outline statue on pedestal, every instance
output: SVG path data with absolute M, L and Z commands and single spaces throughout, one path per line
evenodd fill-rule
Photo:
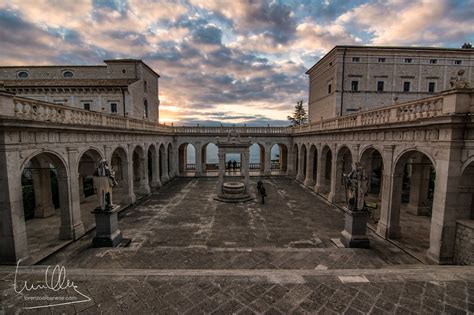
M 360 162 L 356 162 L 352 170 L 349 174 L 343 174 L 346 193 L 347 208 L 352 211 L 361 211 L 366 210 L 365 203 L 365 196 L 368 189 L 368 185 L 369 179 L 364 168 L 361 166 Z
M 107 161 L 104 159 L 100 161 L 99 160 L 99 164 L 93 175 L 94 188 L 96 192 L 99 201 L 99 205 L 98 209 L 105 211 L 110 211 L 112 208 L 112 188 L 118 184 L 115 178 L 115 173 L 108 165 Z

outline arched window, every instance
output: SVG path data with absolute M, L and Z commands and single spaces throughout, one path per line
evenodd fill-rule
M 69 71 L 65 71 L 64 73 L 63 71 L 63 77 L 68 78 L 70 78 L 74 76 L 73 72 Z
M 148 118 L 148 103 L 146 99 L 144 101 L 144 118 Z

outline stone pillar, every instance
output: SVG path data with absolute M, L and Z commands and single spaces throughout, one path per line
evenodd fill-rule
M 271 175 L 271 144 L 266 144 L 266 146 L 264 152 L 264 175 L 267 176 Z
M 222 192 L 222 186 L 224 182 L 224 175 L 226 170 L 225 155 L 225 154 L 220 147 L 218 150 L 218 179 L 217 194 L 221 194 Z
M 382 194 L 380 218 L 377 225 L 377 234 L 378 234 L 385 238 L 400 238 L 400 228 L 399 221 L 402 185 L 403 171 L 396 174 L 395 172 L 394 157 L 394 150 L 395 146 L 391 145 L 384 146 L 382 154 L 383 158 L 383 165 Z
M 287 170 L 286 175 L 289 176 L 294 176 L 295 174 L 295 166 L 296 162 L 294 156 L 294 146 L 290 146 L 290 147 L 287 152 L 288 157 L 287 160 L 288 161 L 287 166 Z
M 35 203 L 34 216 L 39 218 L 43 218 L 51 216 L 55 214 L 55 209 L 53 203 L 52 196 L 50 167 L 49 163 L 45 162 L 44 160 L 40 160 L 37 166 L 40 169 L 33 169 L 32 173 L 33 177 L 33 182 L 35 199 Z
M 304 180 L 304 175 L 305 177 L 304 170 L 304 163 L 303 165 L 304 159 L 304 153 L 303 155 L 302 150 L 300 147 L 298 154 L 297 153 L 298 163 L 298 168 L 297 173 L 296 180 L 300 181 Z
M 312 176 L 313 175 L 314 159 L 314 154 L 311 154 L 311 148 L 307 150 L 306 166 L 305 183 L 304 181 L 305 186 L 310 187 L 314 186 L 315 184 L 315 182 Z
M 317 167 L 316 182 L 315 191 L 318 193 L 325 193 L 325 174 L 326 160 L 327 154 L 323 154 L 321 150 L 321 145 L 317 145 L 319 146 L 317 148 L 319 153 L 317 159 L 318 157 Z
M 128 152 L 127 163 L 128 161 L 126 170 L 123 171 L 127 173 L 127 174 L 126 178 L 128 183 L 127 184 L 127 197 L 123 199 L 125 199 L 130 204 L 132 204 L 136 202 L 136 196 L 134 190 L 134 180 L 133 159 L 133 150 L 129 144 Z
M 79 183 L 78 179 L 79 177 L 77 173 L 79 160 L 78 157 L 78 150 L 75 148 L 67 148 L 68 158 L 69 178 L 62 169 L 58 171 L 58 178 L 59 198 L 60 208 L 61 224 L 59 238 L 67 240 L 71 239 L 75 240 L 82 236 L 85 232 L 81 216 L 81 212 L 79 192 Z
M 194 144 L 195 152 L 195 176 L 202 176 L 203 171 L 202 166 L 202 147 L 201 143 L 198 142 Z
M 141 166 L 140 171 L 140 185 L 139 190 L 141 194 L 145 194 L 145 195 L 150 193 L 150 188 L 148 174 L 148 156 L 147 151 L 144 151 L 144 156 L 140 158 L 140 162 Z
M 170 179 L 168 172 L 168 155 L 166 147 L 164 151 L 163 149 L 162 158 L 162 167 L 161 182 L 163 184 L 167 183 Z
M 79 185 L 79 190 L 80 202 L 83 202 L 85 199 L 84 187 L 83 182 L 84 179 L 82 174 L 80 172 L 79 175 L 79 179 L 78 177 Z
M 154 158 L 152 161 L 152 175 L 153 181 L 152 179 L 151 187 L 156 188 L 158 188 L 162 186 L 160 178 L 159 165 L 159 148 L 156 144 L 155 147 L 155 153 Z
M 22 192 L 20 163 L 21 159 L 18 150 L 6 149 L 4 145 L 0 151 L 0 245 L 0 264 L 15 264 L 20 259 L 27 260 L 29 255 L 24 213 L 22 205 Z
M 342 176 L 343 170 L 343 158 L 337 156 L 337 148 L 335 145 L 333 149 L 334 155 L 332 158 L 331 175 L 330 192 L 328 198 L 329 201 L 335 203 L 343 201 L 343 196 L 341 193 L 344 189 L 341 184 L 342 180 L 339 176 Z
M 240 155 L 242 156 L 241 163 L 241 167 L 243 167 L 242 172 L 243 170 L 244 176 L 245 192 L 248 193 L 249 189 L 249 153 L 247 148 L 247 152 L 246 152 Z
M 430 165 L 424 165 L 416 163 L 417 164 L 412 164 L 412 172 L 410 180 L 410 198 L 409 202 L 407 206 L 407 211 L 410 213 L 418 216 L 423 215 L 429 215 L 430 210 L 431 206 L 428 199 L 429 185 L 430 173 Z
M 442 264 L 448 264 L 453 262 L 455 240 L 456 228 L 456 221 L 460 219 L 465 219 L 470 217 L 469 209 L 458 203 L 459 197 L 459 187 L 461 180 L 461 155 L 462 149 L 461 144 L 456 143 L 456 147 L 441 149 L 438 152 L 436 163 L 436 176 L 430 233 L 430 247 L 427 253 L 428 257 L 437 263 Z

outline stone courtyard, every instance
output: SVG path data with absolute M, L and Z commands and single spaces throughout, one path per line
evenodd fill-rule
M 67 270 L 67 278 L 74 282 L 82 293 L 91 298 L 89 302 L 23 311 L 45 313 L 72 313 L 95 314 L 102 313 L 217 314 L 290 314 L 311 313 L 334 314 L 390 314 L 435 313 L 462 314 L 474 312 L 474 269 L 470 267 L 435 266 L 423 264 L 404 250 L 369 231 L 372 249 L 339 248 L 332 240 L 339 237 L 344 224 L 343 212 L 294 180 L 286 177 L 271 177 L 262 179 L 269 195 L 264 204 L 254 201 L 243 204 L 228 204 L 213 200 L 217 178 L 178 178 L 121 212 L 119 224 L 124 237 L 132 240 L 130 246 L 114 248 L 91 248 L 94 230 L 42 261 L 38 265 L 19 268 L 19 279 L 30 282 L 42 281 L 47 265 L 64 265 Z M 13 291 L 14 267 L 0 267 L 1 313 L 11 314 L 21 307 L 36 305 Z M 410 238 L 416 239 L 416 228 L 408 226 L 411 233 Z M 252 176 L 250 184 L 255 188 L 258 178 Z M 78 295 L 68 289 L 70 295 Z

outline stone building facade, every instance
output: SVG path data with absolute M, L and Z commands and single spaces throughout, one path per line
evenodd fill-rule
M 353 113 L 357 111 L 364 111 L 428 97 L 450 88 L 450 81 L 458 76 L 461 69 L 464 73 L 464 77 L 469 81 L 474 82 L 474 49 L 420 48 L 414 47 L 336 46 L 305 73 L 309 75 L 309 120 L 313 122 L 320 120 Z
M 8 91 L 20 96 L 43 101 L 119 116 L 158 122 L 159 117 L 158 74 L 141 60 L 123 59 L 103 61 L 107 65 L 87 66 L 16 66 L 0 67 L 0 84 Z

